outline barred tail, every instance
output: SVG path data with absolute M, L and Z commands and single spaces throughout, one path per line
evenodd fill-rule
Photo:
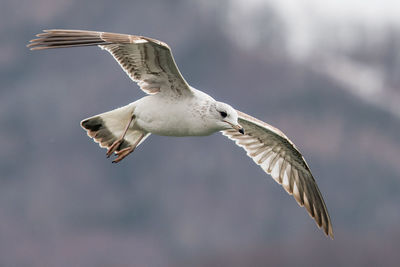
M 95 142 L 99 144 L 103 148 L 109 148 L 116 140 L 122 136 L 126 126 L 129 122 L 134 110 L 134 106 L 132 104 L 107 112 L 85 119 L 81 123 L 81 127 L 86 130 L 89 137 L 93 138 Z M 123 149 L 133 145 L 140 138 L 143 133 L 145 136 L 138 145 L 144 141 L 150 134 L 145 132 L 142 130 L 135 127 L 130 126 L 125 136 L 123 141 L 119 147 L 116 152 Z

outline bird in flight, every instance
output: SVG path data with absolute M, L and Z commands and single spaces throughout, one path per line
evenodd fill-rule
M 151 134 L 167 136 L 206 136 L 219 131 L 245 150 L 248 156 L 295 198 L 299 205 L 305 207 L 309 214 L 328 236 L 333 237 L 331 221 L 323 198 L 309 167 L 301 154 L 292 142 L 278 129 L 264 122 L 233 108 L 228 104 L 217 101 L 207 94 L 192 87 L 186 82 L 177 67 L 170 48 L 166 43 L 150 38 L 141 36 L 103 32 L 79 30 L 45 30 L 27 45 L 32 50 L 87 46 L 98 46 L 110 53 L 132 80 L 148 95 L 128 105 L 85 119 L 81 123 L 82 128 L 86 130 L 88 135 L 103 148 L 107 148 L 107 158 L 115 153 L 116 157 L 113 162 L 118 163 L 131 153 Z

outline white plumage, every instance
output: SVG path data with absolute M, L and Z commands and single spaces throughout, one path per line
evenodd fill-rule
M 118 156 L 112 162 L 119 162 L 128 155 L 152 133 L 160 135 L 173 136 L 192 136 L 209 135 L 220 130 L 226 136 L 235 141 L 237 145 L 245 149 L 248 156 L 276 181 L 304 207 L 326 234 L 333 238 L 331 221 L 326 206 L 317 185 L 305 160 L 292 142 L 279 130 L 266 123 L 234 109 L 227 104 L 216 101 L 210 96 L 189 86 L 177 68 L 170 49 L 167 44 L 151 38 L 140 36 L 102 32 L 75 30 L 46 30 L 35 38 L 28 46 L 33 50 L 67 47 L 84 46 L 98 46 L 107 51 L 113 56 L 128 75 L 148 95 L 126 106 L 82 120 L 81 125 L 94 140 L 102 147 L 108 148 L 107 155 L 114 153 Z

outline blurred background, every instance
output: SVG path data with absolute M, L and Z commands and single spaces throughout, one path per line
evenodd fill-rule
M 0 11 L 0 219 L 0 266 L 344 266 L 396 266 L 400 259 L 400 19 L 400 3 L 393 0 L 301 0 L 242 0 L 202 1 L 158 0 L 137 1 L 19 0 L 2 0 Z M 105 156 L 106 151 L 89 139 L 78 124 L 82 119 L 129 103 L 144 96 L 108 54 L 95 47 L 31 52 L 24 45 L 42 30 L 52 28 L 82 29 L 137 34 L 160 39 L 170 45 L 180 70 L 190 84 L 214 97 L 279 128 L 296 144 L 307 160 L 322 192 L 332 219 L 335 239 L 328 239 L 309 216 L 286 192 L 248 158 L 243 150 L 220 134 L 199 138 L 179 138 L 152 136 L 121 164 L 113 164 Z

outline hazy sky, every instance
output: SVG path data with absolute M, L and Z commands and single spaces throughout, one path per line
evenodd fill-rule
M 341 20 L 343 19 L 351 21 L 357 20 L 369 22 L 373 24 L 380 23 L 391 22 L 400 23 L 397 18 L 400 14 L 400 2 L 393 0 L 327 0 L 323 1 L 313 0 L 304 0 L 300 1 L 290 0 L 250 0 L 245 2 L 236 0 L 233 1 L 244 8 L 262 5 L 267 2 L 285 12 L 289 11 L 293 15 L 305 18 L 309 14 L 310 16 L 310 8 L 317 15 L 323 15 L 326 19 Z

